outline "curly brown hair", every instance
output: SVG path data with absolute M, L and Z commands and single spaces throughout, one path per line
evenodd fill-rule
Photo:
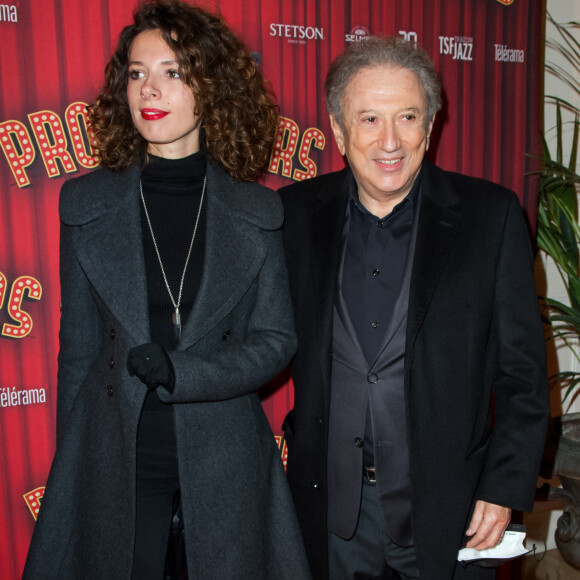
M 241 42 L 219 17 L 199 8 L 177 1 L 154 0 L 143 5 L 134 13 L 134 24 L 125 27 L 121 32 L 117 47 L 105 70 L 105 85 L 95 103 L 89 107 L 89 124 L 94 136 L 95 154 L 100 160 L 101 165 L 115 171 L 125 169 L 147 154 L 147 143 L 134 127 L 127 99 L 128 67 L 131 44 L 137 35 L 147 30 L 159 30 L 164 40 L 176 55 L 181 80 L 193 90 L 196 107 L 194 112 L 201 120 L 200 139 L 209 157 L 217 162 L 232 177 L 245 181 L 254 180 L 260 175 L 268 159 L 274 141 L 278 111 L 264 85 L 261 73 Z

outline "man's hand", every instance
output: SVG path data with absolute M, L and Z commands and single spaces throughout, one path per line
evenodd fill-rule
M 472 548 L 478 550 L 482 550 L 491 548 L 497 545 L 501 540 L 506 529 L 510 522 L 511 516 L 511 509 L 498 505 L 478 500 L 475 507 L 469 528 L 466 533 L 467 536 L 472 536 L 466 545 L 467 548 Z

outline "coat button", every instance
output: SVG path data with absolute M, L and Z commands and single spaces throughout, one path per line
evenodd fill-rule
M 231 331 L 229 330 L 225 331 L 222 337 L 222 340 L 227 340 L 229 339 L 231 335 Z
M 109 360 L 109 368 L 112 369 L 114 368 L 114 358 L 111 356 Z
M 114 340 L 115 338 L 115 330 L 116 329 L 112 328 L 110 330 L 110 336 L 111 340 Z
M 355 445 L 359 448 L 361 448 L 364 446 L 364 442 L 360 437 L 356 437 L 354 441 Z
M 312 488 L 316 490 L 320 490 L 320 486 L 318 482 L 312 481 L 311 484 Z
M 111 384 L 108 384 L 107 387 L 107 393 L 110 398 L 113 394 L 113 388 Z
M 374 373 L 369 373 L 367 377 L 367 381 L 372 384 L 374 384 L 378 382 L 378 376 Z

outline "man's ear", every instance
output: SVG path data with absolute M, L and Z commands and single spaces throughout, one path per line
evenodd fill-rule
M 346 151 L 344 143 L 344 134 L 342 129 L 339 124 L 334 115 L 330 114 L 329 116 L 331 128 L 333 132 L 336 143 L 341 155 L 345 155 Z
M 426 138 L 426 150 L 430 149 L 429 148 L 432 131 L 435 119 L 435 115 L 433 115 L 433 116 L 429 122 L 427 127 Z

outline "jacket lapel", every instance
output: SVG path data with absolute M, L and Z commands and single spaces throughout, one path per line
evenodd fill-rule
M 102 192 L 97 185 L 93 195 L 103 197 L 102 210 L 95 219 L 83 227 L 80 234 L 78 258 L 87 276 L 98 293 L 113 315 L 135 340 L 137 344 L 149 341 L 149 322 L 147 303 L 147 293 L 140 218 L 139 169 L 135 167 L 121 174 L 113 174 L 103 173 Z
M 237 201 L 234 197 L 240 195 L 238 184 L 233 183 L 227 175 L 213 165 L 208 164 L 207 182 L 206 235 L 204 264 L 201 284 L 190 316 L 184 326 L 179 349 L 187 349 L 200 339 L 233 309 L 256 277 L 265 259 L 267 250 L 259 229 L 239 216 L 235 209 Z
M 409 243 L 405 265 L 401 282 L 399 294 L 395 302 L 392 315 L 386 330 L 384 338 L 375 358 L 372 362 L 373 366 L 377 364 L 385 365 L 391 362 L 392 356 L 399 356 L 396 352 L 392 353 L 389 347 L 398 330 L 404 322 L 408 315 L 408 310 L 410 283 L 414 259 L 420 217 L 420 208 L 416 208 L 417 215 L 413 225 L 412 231 Z
M 333 180 L 329 181 L 313 202 L 309 223 L 310 239 L 314 250 L 311 256 L 312 262 L 312 278 L 315 294 L 320 300 L 319 308 L 325 312 L 334 305 L 334 293 L 340 258 L 341 243 L 348 195 L 349 182 L 351 174 L 349 169 L 345 169 L 334 176 Z
M 342 232 L 341 249 L 339 257 L 339 263 L 336 276 L 336 284 L 337 290 L 335 296 L 335 309 L 340 321 L 345 328 L 346 334 L 353 344 L 364 366 L 367 366 L 370 361 L 366 361 L 366 357 L 356 330 L 352 321 L 342 290 L 342 282 L 344 274 L 344 262 L 345 258 L 348 234 L 346 223 L 343 223 Z M 337 331 L 333 329 L 333 335 Z
M 333 315 L 335 300 L 335 292 L 337 281 L 344 221 L 350 181 L 353 175 L 348 167 L 337 173 L 329 180 L 313 202 L 309 220 L 309 235 L 313 250 L 310 254 L 313 296 L 317 302 L 316 309 L 319 318 L 315 322 L 314 327 L 318 333 L 319 355 L 326 392 L 330 389 L 331 362 Z
M 454 190 L 442 171 L 426 160 L 423 167 L 423 186 L 416 243 L 409 296 L 407 331 L 407 350 L 406 365 L 411 361 L 409 354 L 427 311 L 453 247 L 462 216 L 458 208 L 458 199 Z

